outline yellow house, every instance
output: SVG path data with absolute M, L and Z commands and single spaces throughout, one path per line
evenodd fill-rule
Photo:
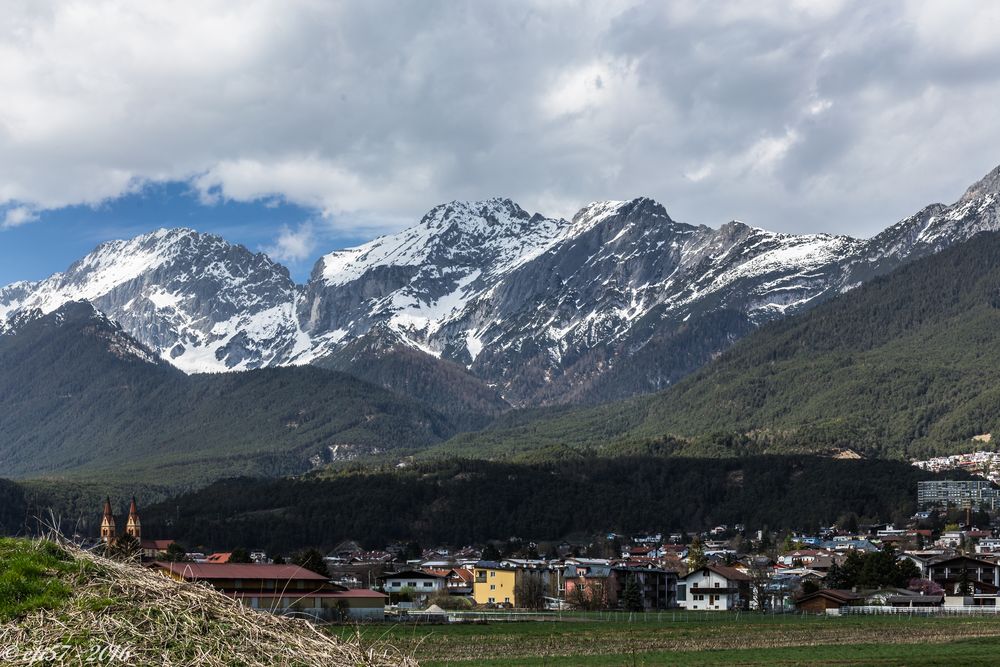
M 516 580 L 516 569 L 491 562 L 483 562 L 476 565 L 474 569 L 473 598 L 477 604 L 507 604 L 517 607 L 517 602 L 515 594 Z

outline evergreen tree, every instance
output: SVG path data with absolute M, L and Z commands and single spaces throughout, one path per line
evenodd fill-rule
M 834 562 L 829 569 L 824 580 L 826 587 L 832 589 L 845 589 L 850 587 L 849 582 L 845 575 L 845 573 L 840 565 Z
M 641 592 L 637 579 L 634 575 L 629 575 L 626 580 L 626 584 L 623 591 L 622 602 L 623 606 L 626 611 L 637 612 L 642 612 L 644 609 Z
M 704 567 L 709 563 L 704 553 L 702 545 L 698 537 L 695 537 L 688 549 L 687 562 L 690 571 L 698 570 Z
M 959 574 L 957 590 L 956 589 L 957 594 L 965 596 L 972 594 L 972 589 L 968 569 L 964 566 Z
M 401 553 L 401 558 L 403 561 L 418 560 L 422 559 L 423 555 L 423 550 L 420 544 L 414 540 L 407 543 L 405 548 Z
M 251 561 L 249 551 L 245 548 L 241 547 L 237 547 L 230 552 L 228 562 L 233 563 L 250 563 Z
M 322 555 L 317 549 L 307 549 L 295 555 L 292 561 L 295 565 L 311 571 L 326 577 L 330 577 L 327 565 Z
M 141 556 L 141 546 L 139 540 L 130 534 L 126 533 L 114 539 L 110 544 L 105 546 L 105 555 L 116 560 L 129 561 L 138 561 Z
M 184 548 L 176 542 L 172 542 L 167 548 L 164 557 L 167 562 L 180 562 L 188 560 L 186 552 Z

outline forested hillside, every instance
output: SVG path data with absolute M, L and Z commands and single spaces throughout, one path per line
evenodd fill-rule
M 0 336 L 0 475 L 11 477 L 51 476 L 188 486 L 238 474 L 271 475 L 301 473 L 331 457 L 331 446 L 341 455 L 427 445 L 455 433 L 452 423 L 441 414 L 350 376 L 312 367 L 277 368 L 237 373 L 187 376 L 165 363 L 85 303 L 72 303 L 49 315 L 27 322 L 13 333 Z
M 497 391 L 456 363 L 430 355 L 407 344 L 400 336 L 384 327 L 377 327 L 365 335 L 315 362 L 317 366 L 346 373 L 416 401 L 445 415 L 461 430 L 470 430 L 483 427 L 511 408 Z
M 514 464 L 464 460 L 422 464 L 409 469 L 343 471 L 325 478 L 265 480 L 247 479 L 225 480 L 143 510 L 146 534 L 179 539 L 190 547 L 227 548 L 240 545 L 280 552 L 308 545 L 330 547 L 347 538 L 378 548 L 393 540 L 417 540 L 426 545 L 441 543 L 459 544 L 512 537 L 540 540 L 558 540 L 575 533 L 692 530 L 741 521 L 749 528 L 798 528 L 813 530 L 852 512 L 861 518 L 892 520 L 913 514 L 917 480 L 936 477 L 904 463 L 884 461 L 841 461 L 815 457 L 758 457 L 739 459 L 687 459 L 644 456 L 607 458 L 569 457 L 558 463 Z
M 971 241 L 905 267 L 851 291 L 807 313 L 765 327 L 693 375 L 660 394 L 583 410 L 561 410 L 528 419 L 528 415 L 509 415 L 482 433 L 462 435 L 430 452 L 494 457 L 559 445 L 596 448 L 607 453 L 654 445 L 673 453 L 715 455 L 761 452 L 827 452 L 849 448 L 867 455 L 898 458 L 971 447 L 971 437 L 1000 429 L 1000 271 L 1000 235 L 983 233 Z

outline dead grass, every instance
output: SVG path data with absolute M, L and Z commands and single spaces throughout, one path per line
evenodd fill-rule
M 71 573 L 53 573 L 70 584 L 73 592 L 69 599 L 57 608 L 32 611 L 0 626 L 0 663 L 27 664 L 40 655 L 53 658 L 47 664 L 72 665 L 111 664 L 175 667 L 219 667 L 237 665 L 248 667 L 322 667 L 345 665 L 361 667 L 416 666 L 416 660 L 387 644 L 363 648 L 359 636 L 345 639 L 326 636 L 309 622 L 254 611 L 204 585 L 179 582 L 137 565 L 113 561 L 66 543 L 61 544 L 76 566 Z

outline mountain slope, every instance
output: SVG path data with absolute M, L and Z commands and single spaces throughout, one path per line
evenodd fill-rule
M 111 477 L 158 483 L 189 484 L 237 474 L 289 474 L 303 472 L 334 457 L 431 444 L 455 432 L 450 422 L 437 413 L 345 374 L 308 367 L 266 369 L 237 373 L 187 376 L 162 360 L 87 303 L 72 302 L 47 315 L 31 319 L 0 339 L 0 476 L 17 477 L 52 475 L 96 478 Z
M 407 344 L 406 340 L 383 326 L 376 326 L 367 333 L 315 362 L 317 366 L 343 372 L 412 399 L 447 416 L 458 429 L 471 430 L 483 427 L 511 408 L 498 392 L 457 364 L 428 354 Z
M 560 445 L 596 447 L 618 452 L 647 447 L 683 454 L 760 453 L 776 451 L 821 452 L 850 448 L 871 455 L 902 457 L 970 446 L 970 437 L 1000 430 L 1000 390 L 995 381 L 1000 371 L 1000 234 L 986 233 L 945 251 L 913 263 L 801 315 L 774 323 L 749 336 L 714 362 L 662 393 L 589 409 L 565 410 L 537 416 L 513 415 L 480 434 L 463 435 L 436 449 L 442 452 L 494 456 Z
M 18 283 L 0 289 L 0 332 L 35 309 L 46 313 L 71 300 L 87 299 L 139 341 L 186 373 L 321 363 L 358 372 L 384 385 L 411 392 L 435 385 L 435 397 L 456 363 L 481 381 L 476 394 L 489 404 L 485 383 L 514 406 L 596 403 L 664 389 L 704 365 L 761 325 L 806 310 L 903 265 L 969 239 L 978 232 L 1000 230 L 1000 166 L 949 206 L 935 203 L 868 240 L 820 234 L 804 235 L 777 234 L 734 221 L 717 229 L 674 221 L 660 204 L 646 198 L 590 203 L 568 221 L 530 214 L 508 199 L 448 203 L 434 208 L 413 227 L 319 259 L 306 286 L 295 286 L 284 267 L 214 236 L 183 230 L 162 230 L 130 240 L 106 243 L 65 271 L 39 283 Z M 405 347 L 409 371 L 392 372 Z M 455 415 L 469 406 L 457 399 L 445 410 Z M 420 368 L 431 375 L 424 382 L 411 381 Z M 417 350 L 448 363 L 437 364 L 416 354 Z

